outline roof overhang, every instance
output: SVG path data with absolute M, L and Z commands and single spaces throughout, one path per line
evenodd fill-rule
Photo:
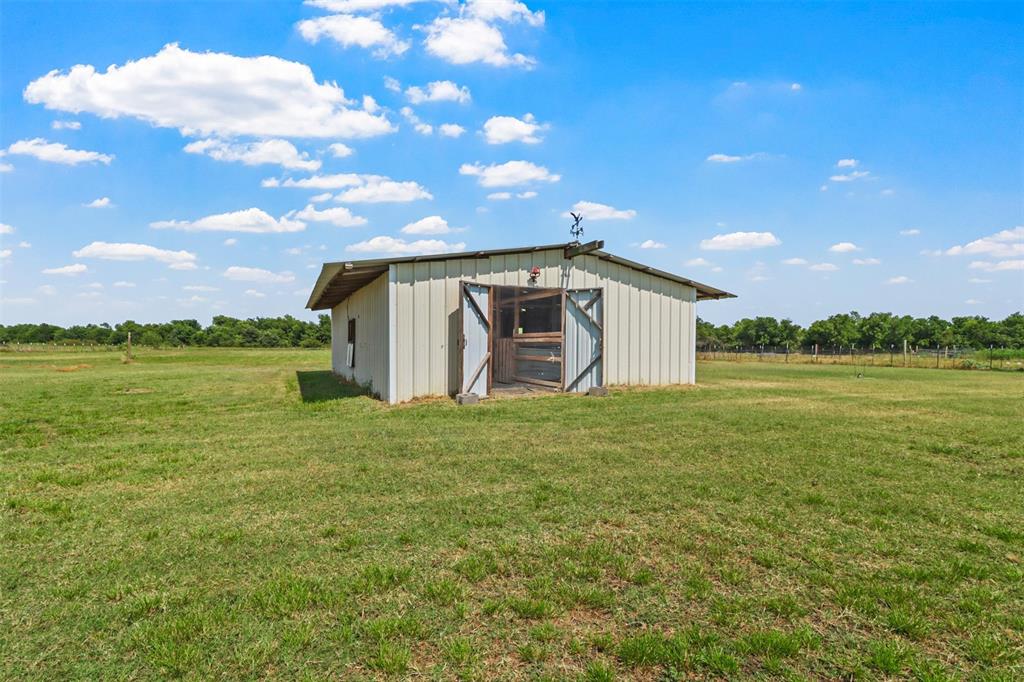
M 305 307 L 312 310 L 330 309 L 361 288 L 387 272 L 392 264 L 416 262 L 426 262 L 459 259 L 476 259 L 499 255 L 519 254 L 571 248 L 576 244 L 558 244 L 480 251 L 474 251 L 406 257 L 332 262 L 324 263 Z M 586 254 L 642 272 L 690 286 L 697 290 L 697 300 L 715 300 L 735 297 L 734 294 L 600 250 L 593 250 Z

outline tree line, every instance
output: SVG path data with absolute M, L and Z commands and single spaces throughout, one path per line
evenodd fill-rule
M 126 343 L 130 331 L 133 344 L 148 346 L 280 347 L 319 347 L 329 344 L 331 337 L 331 324 L 329 315 L 321 314 L 316 322 L 302 321 L 291 316 L 242 319 L 225 316 L 214 316 L 210 325 L 203 327 L 197 320 L 191 319 L 142 324 L 130 320 L 112 326 L 106 323 L 63 327 L 47 324 L 34 324 L 0 325 L 0 343 L 17 343 L 121 345 Z
M 697 344 L 702 349 L 723 349 L 764 346 L 769 347 L 809 348 L 817 344 L 819 348 L 852 347 L 864 350 L 901 350 L 905 340 L 912 348 L 1003 348 L 1024 349 L 1024 314 L 1017 312 L 998 322 L 981 316 L 954 317 L 948 321 L 936 316 L 917 318 L 886 313 L 873 313 L 863 316 L 856 312 L 838 314 L 813 322 L 805 328 L 788 319 L 778 320 L 773 317 L 744 318 L 731 325 L 716 325 L 697 319 Z
M 759 346 L 805 348 L 817 345 L 821 348 L 841 347 L 874 350 L 902 349 L 904 339 L 912 347 L 1006 348 L 1024 349 L 1024 314 L 1017 312 L 998 322 L 981 316 L 954 317 L 948 321 L 936 316 L 924 318 L 877 313 L 864 316 L 852 311 L 812 322 L 805 328 L 788 320 L 766 316 L 742 319 L 731 325 L 716 325 L 697 319 L 697 346 L 706 349 L 722 349 Z M 242 319 L 216 315 L 205 328 L 194 319 L 142 324 L 130 320 L 112 326 L 106 323 L 63 327 L 47 324 L 0 325 L 0 343 L 37 343 L 123 345 L 131 331 L 133 343 L 146 346 L 297 347 L 319 347 L 331 343 L 330 316 L 322 313 L 315 322 L 303 321 L 290 316 Z

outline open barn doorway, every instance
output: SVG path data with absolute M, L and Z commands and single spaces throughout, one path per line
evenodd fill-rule
M 590 387 L 603 386 L 603 289 L 571 289 L 485 285 L 463 280 L 461 309 L 462 348 L 460 388 L 462 393 L 473 393 L 479 396 L 528 394 L 543 391 L 563 391 L 586 392 Z

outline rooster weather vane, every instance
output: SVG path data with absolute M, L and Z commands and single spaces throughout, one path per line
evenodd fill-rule
M 583 219 L 583 215 L 570 212 L 570 216 L 573 218 L 574 222 L 570 228 L 570 232 L 576 243 L 579 243 L 584 231 L 583 227 L 580 225 Z

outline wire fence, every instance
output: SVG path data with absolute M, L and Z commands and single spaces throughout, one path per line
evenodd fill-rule
M 926 348 L 922 347 L 893 347 L 887 350 L 875 348 L 866 349 L 853 346 L 820 347 L 753 346 L 726 348 L 703 347 L 698 347 L 698 359 L 743 362 L 764 362 L 843 365 L 945 369 L 977 369 L 1007 371 L 1024 371 L 1024 350 L 999 348 L 980 349 L 951 347 Z

